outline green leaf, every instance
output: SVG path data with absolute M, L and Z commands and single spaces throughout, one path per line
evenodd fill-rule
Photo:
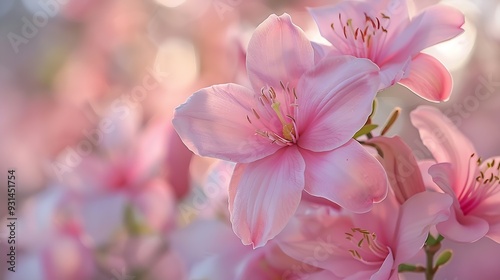
M 365 135 L 369 133 L 373 130 L 379 126 L 375 124 L 368 124 L 364 126 L 352 137 L 355 139 L 361 136 Z
M 439 256 L 436 262 L 436 267 L 439 267 L 445 264 L 451 259 L 452 255 L 452 251 L 450 250 L 444 250 Z

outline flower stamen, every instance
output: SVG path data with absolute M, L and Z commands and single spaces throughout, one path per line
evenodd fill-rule
M 387 248 L 378 242 L 376 234 L 360 228 L 351 228 L 351 232 L 345 232 L 346 239 L 354 243 L 355 242 L 355 246 L 360 249 L 350 249 L 348 250 L 353 257 L 366 264 L 373 263 L 373 261 L 369 261 L 362 256 L 359 250 L 362 250 L 366 253 L 370 253 L 378 258 L 382 260 L 387 256 L 388 252 Z M 358 238 L 355 237 L 362 237 Z
M 260 108 L 250 108 L 255 119 L 259 120 L 260 125 L 257 126 L 252 122 L 251 115 L 247 115 L 247 121 L 255 127 L 257 135 L 267 138 L 274 144 L 283 145 L 291 145 L 297 142 L 298 136 L 298 131 L 295 117 L 297 116 L 297 98 L 298 100 L 295 88 L 291 90 L 288 85 L 280 81 L 280 85 L 283 93 L 283 98 L 278 99 L 278 95 L 273 87 L 263 88 L 261 89 L 261 93 L 258 97 Z M 281 129 L 277 130 L 276 123 L 273 119 L 276 118 L 281 125 Z M 282 106 L 282 104 L 286 104 L 286 106 Z

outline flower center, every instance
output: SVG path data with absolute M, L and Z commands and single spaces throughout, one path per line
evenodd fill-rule
M 380 13 L 380 17 L 377 16 L 373 17 L 364 12 L 364 21 L 353 23 L 353 18 L 348 18 L 345 22 L 342 18 L 342 14 L 339 13 L 340 30 L 336 29 L 334 22 L 330 25 L 335 34 L 345 41 L 352 53 L 351 54 L 357 57 L 370 58 L 375 58 L 379 50 L 380 42 L 384 41 L 387 34 L 390 22 L 390 17 L 384 13 Z
M 296 121 L 294 117 L 298 115 L 297 95 L 295 89 L 291 89 L 280 80 L 281 92 L 279 96 L 273 87 L 262 88 L 261 93 L 258 97 L 257 107 L 251 109 L 253 116 L 247 115 L 248 122 L 253 125 L 256 130 L 256 135 L 269 139 L 273 143 L 282 146 L 287 146 L 292 145 L 298 141 L 298 133 Z
M 490 161 L 485 163 L 485 165 L 480 169 L 478 168 L 475 175 L 475 180 L 471 182 L 468 186 L 464 187 L 458 197 L 462 211 L 465 215 L 469 213 L 479 205 L 483 201 L 487 198 L 500 190 L 499 186 L 500 184 L 500 162 L 496 162 L 494 158 Z M 482 164 L 481 158 L 478 158 L 476 162 L 478 166 Z M 474 159 L 475 154 L 471 154 L 470 160 Z
M 351 228 L 351 232 L 345 232 L 346 239 L 355 245 L 355 249 L 350 249 L 348 250 L 352 257 L 356 259 L 365 264 L 379 264 L 384 261 L 389 252 L 386 246 L 384 246 L 377 241 L 377 235 L 373 232 L 371 233 L 367 230 L 359 228 Z

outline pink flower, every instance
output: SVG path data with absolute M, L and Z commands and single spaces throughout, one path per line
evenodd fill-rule
M 380 67 L 382 76 L 381 88 L 386 88 L 398 82 L 407 87 L 423 98 L 432 101 L 444 101 L 448 99 L 451 92 L 452 82 L 449 72 L 436 58 L 420 52 L 425 48 L 459 35 L 464 30 L 460 28 L 464 22 L 464 17 L 460 12 L 450 7 L 437 5 L 426 9 L 411 19 L 409 15 L 406 0 L 384 1 L 379 0 L 370 2 L 352 1 L 346 1 L 333 6 L 314 8 L 310 9 L 322 36 L 332 43 L 332 47 L 323 48 L 317 44 L 318 54 L 330 51 L 337 54 L 343 54 L 370 59 Z
M 97 268 L 93 259 L 94 247 L 89 243 L 81 223 L 75 216 L 74 205 L 77 199 L 60 188 L 48 188 L 25 201 L 19 212 L 22 223 L 18 224 L 16 246 L 18 254 L 18 267 L 15 273 L 6 273 L 2 279 L 27 279 L 42 280 L 51 279 L 58 280 L 73 279 L 78 280 L 91 279 Z M 22 263 L 23 269 L 18 269 Z
M 486 235 L 493 240 L 500 243 L 500 196 L 499 178 L 500 174 L 500 157 L 494 157 L 484 161 L 479 158 L 472 143 L 456 128 L 450 120 L 437 109 L 425 106 L 420 106 L 411 113 L 411 120 L 414 126 L 418 129 L 423 142 L 431 152 L 438 164 L 429 167 L 429 172 L 436 184 L 446 193 L 450 194 L 454 199 L 451 218 L 447 221 L 441 223 L 436 227 L 442 235 L 453 240 L 461 242 L 474 242 Z
M 218 85 L 203 89 L 193 94 L 187 102 L 176 109 L 173 124 L 186 145 L 197 154 L 237 162 L 229 189 L 229 207 L 233 229 L 245 244 L 253 244 L 255 248 L 263 245 L 281 231 L 297 208 L 303 189 L 313 195 L 327 198 L 353 211 L 362 212 L 368 211 L 373 203 L 383 199 L 387 191 L 387 179 L 381 165 L 351 137 L 363 126 L 371 110 L 371 104 L 378 87 L 378 68 L 368 60 L 349 57 L 326 57 L 313 68 L 313 48 L 301 29 L 295 26 L 288 15 L 272 15 L 257 28 L 249 43 L 247 58 L 247 68 L 252 90 L 233 84 Z
M 296 216 L 279 236 L 278 240 L 280 247 L 285 253 L 297 260 L 328 271 L 335 276 L 326 279 L 397 279 L 397 269 L 400 264 L 406 262 L 420 251 L 428 235 L 430 227 L 448 218 L 452 201 L 448 195 L 434 192 L 422 192 L 412 196 L 402 204 L 399 204 L 393 192 L 389 192 L 386 199 L 380 203 L 374 205 L 372 211 L 361 214 L 356 214 L 344 212 L 319 215 L 312 211 L 308 213 Z

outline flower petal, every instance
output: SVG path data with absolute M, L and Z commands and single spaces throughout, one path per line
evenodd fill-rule
M 411 90 L 421 97 L 429 101 L 439 102 L 448 100 L 452 89 L 452 79 L 448 70 L 438 60 L 431 56 L 423 53 L 421 53 L 414 57 L 409 68 L 409 76 L 398 82 Z
M 367 265 L 355 259 L 350 255 L 346 253 L 349 248 L 345 246 L 345 232 L 347 232 L 355 226 L 352 221 L 348 216 L 335 216 L 320 214 L 293 218 L 293 223 L 290 223 L 278 238 L 278 244 L 285 254 L 299 261 L 312 265 L 312 266 L 329 270 L 343 279 L 359 271 L 363 271 L 367 269 Z M 327 223 L 318 225 L 318 220 L 321 224 L 325 221 Z
M 450 214 L 450 207 L 453 201 L 451 197 L 447 194 L 431 192 L 421 192 L 411 197 L 402 205 L 398 227 L 397 242 L 395 253 L 395 263 L 399 264 L 407 261 L 419 252 L 423 246 L 428 235 L 430 227 L 438 223 L 447 220 Z
M 469 215 L 473 215 L 481 218 L 487 221 L 490 227 L 488 232 L 487 237 L 493 240 L 498 243 L 500 243 L 500 214 L 498 210 L 500 207 L 500 185 L 497 179 L 493 184 L 489 186 L 490 190 L 490 195 L 486 196 L 474 209 L 469 212 Z M 500 156 L 497 156 L 484 160 L 480 167 L 483 173 L 485 178 L 492 178 L 499 175 Z M 486 186 L 481 186 L 482 188 L 486 188 Z
M 448 220 L 441 223 L 436 226 L 437 230 L 445 237 L 458 242 L 475 242 L 485 236 L 489 230 L 489 226 L 487 222 L 480 218 L 473 216 L 468 215 L 466 216 L 461 215 L 454 209 L 452 209 L 450 217 Z
M 406 60 L 400 61 L 392 61 L 389 63 L 385 63 L 382 65 L 380 65 L 381 71 L 381 75 L 380 90 L 385 89 L 398 82 L 405 76 L 405 74 L 411 63 L 411 59 L 409 56 Z
M 233 84 L 225 84 L 203 89 L 195 93 L 183 104 L 176 109 L 173 121 L 173 125 L 187 147 L 198 155 L 218 158 L 230 161 L 241 162 L 251 162 L 272 154 L 280 147 L 276 145 L 270 145 L 268 139 L 255 135 L 255 130 L 246 117 L 250 113 L 254 99 L 254 95 L 249 89 Z
M 454 176 L 456 179 L 452 186 L 457 194 L 461 192 L 459 188 L 463 188 L 469 180 L 468 173 L 476 167 L 476 163 L 471 159 L 471 155 L 475 153 L 475 149 L 471 142 L 457 129 L 449 119 L 436 108 L 428 106 L 420 106 L 410 113 L 411 122 L 419 131 L 423 143 L 433 155 L 437 162 L 448 162 L 452 164 L 454 169 Z
M 326 198 L 353 212 L 366 212 L 370 210 L 374 202 L 379 202 L 386 197 L 388 189 L 388 184 L 386 175 L 384 170 L 380 163 L 373 157 L 356 141 L 351 139 L 344 145 L 332 151 L 317 153 L 302 149 L 300 151 L 303 156 L 306 163 L 306 172 L 305 176 L 306 184 L 305 190 L 309 193 L 313 195 Z
M 280 81 L 285 84 L 289 83 L 290 88 L 295 87 L 298 80 L 303 73 L 308 69 L 313 66 L 314 60 L 314 53 L 310 42 L 307 38 L 302 30 L 292 23 L 290 16 L 286 13 L 280 16 L 272 15 L 257 27 L 249 42 L 247 56 L 247 70 L 250 82 L 256 92 L 260 92 L 261 88 L 267 86 L 272 86 L 276 88 L 280 88 Z
M 437 163 L 433 160 L 421 160 L 417 162 L 422 176 L 424 185 L 427 190 L 442 192 L 442 190 L 437 186 L 428 172 L 428 171 L 431 166 L 436 164 Z
M 460 242 L 474 242 L 485 236 L 489 229 L 488 223 L 483 219 L 470 215 L 464 215 L 460 208 L 460 204 L 453 190 L 451 185 L 454 179 L 454 172 L 451 164 L 447 163 L 440 163 L 433 166 L 429 169 L 429 173 L 433 178 L 434 182 L 446 193 L 452 196 L 453 202 L 449 219 L 438 224 L 436 227 L 440 234 L 452 240 Z
M 325 45 L 320 43 L 312 42 L 311 42 L 314 52 L 314 58 L 315 64 L 319 63 L 319 61 L 332 51 L 336 52 L 337 55 L 342 55 L 330 45 Z
M 456 9 L 449 6 L 441 5 L 436 5 L 428 8 L 412 19 L 409 25 L 399 32 L 398 36 L 392 36 L 390 41 L 386 43 L 387 48 L 382 51 L 380 59 L 380 65 L 390 60 L 397 61 L 403 61 L 408 57 L 413 57 L 421 51 L 426 48 L 436 44 L 450 39 L 455 37 L 464 31 L 461 27 L 464 23 L 464 15 Z
M 396 136 L 391 138 L 380 136 L 371 139 L 367 142 L 375 144 L 383 151 L 383 158 L 381 162 L 385 169 L 391 186 L 399 203 L 402 204 L 413 195 L 425 191 L 425 187 L 420 170 L 412 151 L 408 146 L 400 137 Z
M 346 24 L 347 20 L 351 19 L 353 26 L 364 26 L 366 19 L 363 12 L 370 12 L 374 9 L 370 4 L 357 1 L 346 1 L 337 4 L 323 7 L 312 8 L 308 8 L 309 13 L 311 14 L 315 21 L 322 37 L 323 37 L 332 43 L 332 48 L 338 51 L 339 53 L 352 55 L 356 52 L 348 43 L 348 41 L 345 37 L 343 28 Z
M 388 248 L 389 252 L 387 256 L 377 272 L 372 275 L 371 275 L 370 279 L 390 279 L 391 275 L 392 272 L 393 274 L 394 269 L 394 265 L 395 263 L 393 254 L 390 248 Z
M 296 210 L 300 201 L 302 191 L 304 187 L 304 179 L 305 163 L 296 146 L 292 146 L 280 150 L 273 155 L 248 164 L 238 164 L 235 169 L 233 177 L 230 183 L 229 196 L 229 209 L 231 213 L 231 220 L 234 232 L 240 237 L 244 245 L 253 244 L 254 248 L 263 246 L 269 240 L 275 237 L 285 226 Z
M 379 80 L 378 67 L 367 59 L 360 59 L 349 56 L 343 56 L 327 55 L 317 66 L 306 73 L 301 79 L 297 88 L 299 117 L 297 119 L 300 134 L 298 143 L 300 147 L 317 152 L 332 150 L 346 143 L 365 123 L 372 109 L 372 102 L 378 90 Z
M 363 1 L 346 1 L 330 6 L 314 8 L 309 8 L 308 11 L 313 17 L 319 29 L 321 35 L 333 44 L 333 49 L 342 54 L 351 55 L 359 57 L 366 57 L 365 51 L 359 51 L 362 49 L 367 51 L 372 54 L 367 55 L 374 61 L 378 61 L 379 44 L 383 44 L 386 41 L 390 41 L 392 37 L 398 37 L 401 29 L 407 26 L 409 21 L 408 12 L 408 8 L 405 1 L 397 0 L 385 0 L 381 1 L 361 2 Z M 359 28 L 363 30 L 367 23 L 367 16 L 373 20 L 378 22 L 387 27 L 391 26 L 391 29 L 383 36 L 377 36 L 372 39 L 371 52 L 364 46 L 356 45 L 351 36 L 355 36 L 349 29 L 348 24 L 353 28 Z

